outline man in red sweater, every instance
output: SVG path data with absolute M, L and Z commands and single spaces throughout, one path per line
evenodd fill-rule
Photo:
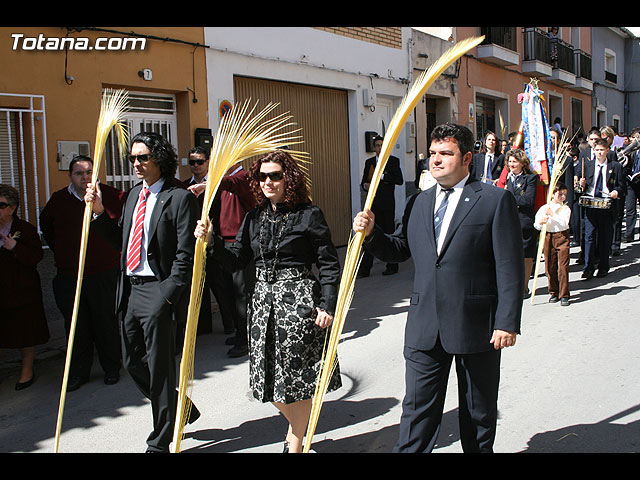
M 227 340 L 227 344 L 234 346 L 227 352 L 230 357 L 240 357 L 248 354 L 247 341 L 247 297 L 253 289 L 254 281 L 254 269 L 251 264 L 243 271 L 230 273 L 223 270 L 220 265 L 213 262 L 207 262 L 207 280 L 216 298 L 226 327 L 225 317 L 232 317 L 235 335 Z M 240 166 L 234 166 L 222 179 L 210 211 L 214 232 L 226 242 L 233 242 L 247 212 L 255 207 L 255 199 L 249 186 L 248 173 Z M 204 192 L 210 152 L 200 147 L 194 147 L 189 153 L 189 161 L 194 177 L 183 182 L 190 185 L 189 189 L 198 197 Z M 195 160 L 205 160 L 201 164 Z
M 121 364 L 120 338 L 115 310 L 116 286 L 120 254 L 90 228 L 86 255 L 82 290 L 76 327 L 67 391 L 73 391 L 89 381 L 95 346 L 104 375 L 104 384 L 113 384 L 118 381 Z M 73 312 L 76 288 L 83 217 L 85 208 L 84 195 L 87 183 L 91 182 L 93 163 L 87 156 L 75 156 L 69 166 L 70 184 L 54 193 L 42 211 L 40 221 L 43 237 L 53 252 L 57 272 L 53 282 L 53 290 L 57 305 L 64 318 L 68 338 Z M 126 194 L 110 186 L 101 184 L 104 205 L 109 216 L 117 221 L 120 217 Z

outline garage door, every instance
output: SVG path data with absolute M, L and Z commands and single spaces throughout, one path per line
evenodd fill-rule
M 249 99 L 260 102 L 259 109 L 270 103 L 279 103 L 279 107 L 272 112 L 273 116 L 287 112 L 291 114 L 297 124 L 296 128 L 302 128 L 301 134 L 305 143 L 294 148 L 310 153 L 312 162 L 309 168 L 311 179 L 313 202 L 323 210 L 332 233 L 333 240 L 337 247 L 348 243 L 352 221 L 351 215 L 350 179 L 347 104 L 347 91 L 341 90 L 237 76 L 234 80 L 234 96 L 237 103 Z

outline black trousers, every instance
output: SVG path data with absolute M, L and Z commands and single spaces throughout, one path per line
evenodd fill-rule
M 612 239 L 614 234 L 614 225 L 616 221 L 616 212 L 612 212 L 606 209 L 586 208 L 584 220 L 585 228 L 585 264 L 584 271 L 593 273 L 597 264 L 599 272 L 608 272 L 610 267 L 610 261 L 609 257 L 611 250 Z M 598 262 L 595 261 L 598 257 Z
M 117 268 L 103 272 L 84 275 L 77 319 L 75 330 L 73 348 L 69 375 L 73 377 L 89 378 L 94 357 L 94 346 L 97 353 L 100 364 L 105 373 L 119 372 L 121 365 L 120 335 L 117 316 L 115 310 L 116 287 L 118 272 Z M 69 337 L 75 299 L 77 276 L 65 274 L 58 272 L 52 282 L 53 292 L 57 306 L 63 316 L 67 338 Z
M 172 307 L 162 295 L 157 280 L 139 285 L 132 285 L 127 310 L 122 321 L 122 342 L 124 366 L 143 395 L 151 401 L 154 428 L 147 439 L 148 450 L 167 452 L 172 441 L 177 405 L 176 340 L 176 322 Z
M 627 184 L 627 190 L 625 208 L 625 237 L 629 239 L 633 239 L 635 226 L 637 218 L 637 206 L 640 202 L 640 197 L 635 189 L 629 184 Z
M 494 350 L 473 354 L 455 355 L 445 352 L 438 340 L 434 349 L 427 351 L 416 350 L 406 346 L 404 352 L 406 367 L 405 379 L 406 391 L 403 401 L 398 441 L 393 451 L 397 453 L 428 453 L 434 449 L 441 424 L 450 369 L 453 359 L 455 360 L 458 383 L 459 417 L 460 438 L 464 453 L 492 452 L 496 433 L 498 392 L 500 371 L 500 350 Z

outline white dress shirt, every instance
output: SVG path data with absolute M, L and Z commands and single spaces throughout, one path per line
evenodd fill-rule
M 453 187 L 454 191 L 449 195 L 448 204 L 442 223 L 438 240 L 437 251 L 438 255 L 440 252 L 453 215 L 462 194 L 462 191 L 470 174 L 467 174 L 460 182 Z M 438 209 L 445 195 L 441 186 L 437 183 L 436 188 L 436 199 L 435 203 L 434 214 Z
M 147 252 L 149 240 L 148 234 L 150 219 L 157 201 L 157 196 L 164 184 L 164 179 L 161 178 L 150 186 L 147 185 L 146 181 L 143 181 L 143 188 L 148 187 L 149 191 L 146 203 L 145 218 L 144 216 L 142 243 L 140 253 L 141 257 L 141 261 L 139 265 L 134 271 L 130 271 L 128 267 L 126 269 L 126 274 L 130 276 L 132 275 L 141 276 L 154 276 L 154 273 L 150 267 L 147 258 Z M 129 235 L 129 243 L 127 247 L 128 252 L 135 227 L 135 220 L 137 216 L 137 212 L 139 207 L 139 200 L 135 208 L 133 214 L 130 234 Z
M 542 206 L 536 213 L 534 223 L 534 227 L 539 230 L 542 230 L 541 220 L 546 214 L 547 209 L 551 209 L 553 213 L 547 221 L 547 232 L 554 233 L 564 231 L 569 229 L 569 225 L 571 214 L 571 210 L 567 205 L 550 202 Z

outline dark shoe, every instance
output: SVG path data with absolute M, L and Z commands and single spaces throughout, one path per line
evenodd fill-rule
M 527 299 L 531 297 L 531 292 L 532 291 L 528 290 L 523 294 L 523 299 Z
M 357 278 L 364 278 L 369 276 L 370 274 L 370 272 L 366 271 L 359 271 L 357 275 Z
M 549 303 L 555 303 L 559 301 L 558 297 L 554 295 L 549 298 Z
M 116 384 L 119 380 L 119 372 L 106 372 L 104 376 L 104 383 L 107 385 L 111 385 Z
M 235 358 L 244 356 L 248 354 L 248 349 L 247 345 L 236 345 L 229 350 L 228 349 L 227 355 L 232 358 Z
M 225 345 L 235 345 L 236 343 L 236 336 L 235 335 L 228 337 L 225 341 Z
M 594 274 L 593 271 L 586 270 L 582 272 L 581 278 L 584 279 L 589 279 L 593 278 Z
M 623 236 L 622 239 L 625 242 L 629 243 L 634 241 L 634 238 L 631 236 Z
M 595 275 L 599 278 L 603 278 L 607 276 L 609 272 L 608 271 L 604 271 L 598 270 L 597 275 Z
M 75 391 L 76 390 L 80 388 L 83 384 L 88 383 L 89 379 L 84 377 L 79 377 L 75 376 L 77 377 L 71 377 L 68 382 L 67 385 L 67 392 Z
M 17 382 L 15 385 L 15 389 L 16 391 L 25 389 L 32 385 L 35 381 L 35 373 L 33 373 L 31 379 L 25 382 Z
M 561 301 L 561 306 L 569 306 L 569 298 L 562 298 Z
M 579 265 L 584 265 L 585 263 L 585 261 L 584 257 L 580 257 L 576 260 L 576 264 Z
M 398 273 L 398 270 L 396 269 L 392 269 L 386 268 L 382 273 L 382 275 L 392 275 Z
M 193 403 L 191 403 L 191 407 L 188 420 L 187 419 L 187 424 L 191 424 L 198 420 L 201 415 L 199 411 Z
M 612 256 L 617 256 L 621 255 L 621 254 L 620 250 L 617 249 L 612 251 Z

